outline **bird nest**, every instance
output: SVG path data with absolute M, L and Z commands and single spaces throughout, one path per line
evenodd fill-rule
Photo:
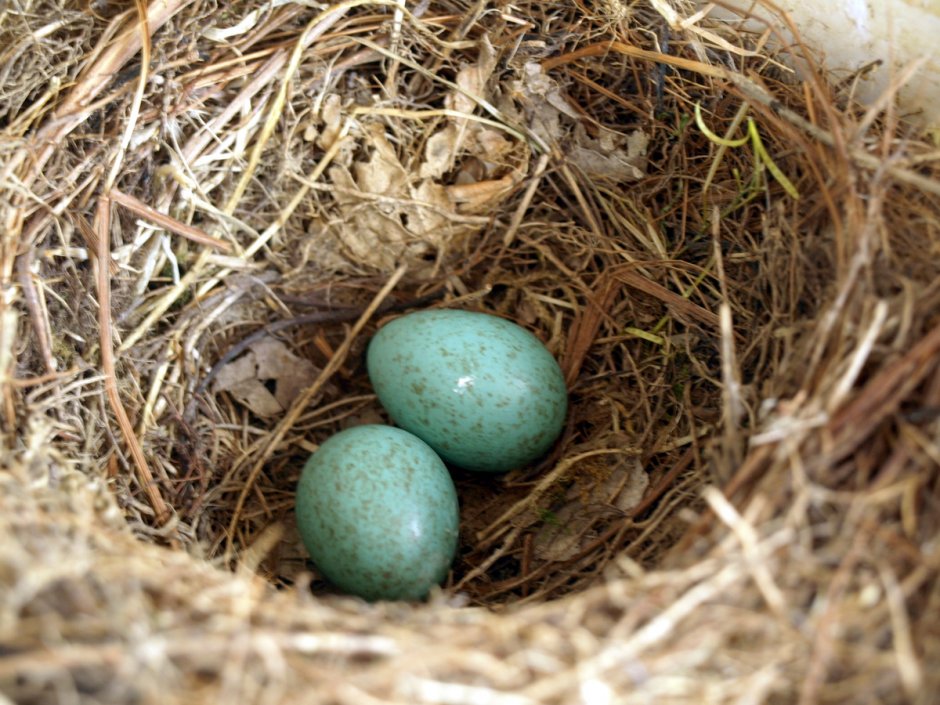
M 181 0 L 123 3 L 16 0 L 0 10 L 0 211 L 2 215 L 0 329 L 0 690 L 14 702 L 569 703 L 933 702 L 940 679 L 940 506 L 940 155 L 894 104 L 900 81 L 867 109 L 852 99 L 859 76 L 827 76 L 781 14 L 773 25 L 710 17 L 679 0 L 585 3 L 356 0 L 340 3 Z M 501 477 L 453 471 L 461 505 L 460 547 L 447 581 L 422 604 L 362 602 L 333 591 L 308 560 L 293 523 L 293 493 L 303 461 L 330 435 L 353 424 L 389 422 L 368 382 L 362 355 L 373 331 L 399 312 L 442 306 L 501 314 L 535 333 L 561 362 L 571 404 L 564 432 L 549 456 Z

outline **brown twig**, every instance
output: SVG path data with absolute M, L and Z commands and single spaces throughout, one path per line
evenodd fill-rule
M 160 213 L 150 206 L 133 196 L 126 194 L 113 187 L 110 192 L 112 200 L 138 216 L 146 219 L 158 226 L 188 239 L 199 244 L 214 248 L 226 253 L 232 252 L 232 247 L 230 243 L 212 236 L 200 229 L 186 224 L 168 215 Z
M 624 267 L 615 272 L 612 276 L 635 289 L 642 291 L 660 300 L 665 304 L 677 315 L 696 320 L 717 331 L 720 327 L 720 321 L 718 315 L 694 303 L 646 277 Z
M 855 398 L 838 411 L 827 426 L 827 431 L 831 436 L 834 445 L 820 462 L 831 463 L 858 448 L 880 424 L 897 411 L 902 402 L 940 362 L 940 324 L 937 324 L 902 357 L 887 365 L 858 392 Z
M 99 265 L 98 270 L 99 328 L 102 366 L 107 396 L 138 471 L 138 480 L 148 497 L 155 514 L 155 520 L 158 525 L 164 525 L 170 517 L 170 512 L 154 479 L 142 449 L 121 400 L 117 386 L 111 327 L 110 278 L 107 268 Z M 97 217 L 98 263 L 108 262 L 110 258 L 110 203 L 108 197 L 103 197 L 98 201 Z
M 30 271 L 32 260 L 32 250 L 16 258 L 16 268 L 20 284 L 47 373 L 54 374 L 56 370 L 56 366 L 51 347 L 52 334 L 48 323 L 48 319 L 33 282 L 32 272 Z

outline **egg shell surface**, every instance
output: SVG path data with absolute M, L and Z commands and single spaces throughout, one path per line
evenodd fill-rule
M 343 430 L 326 440 L 307 462 L 301 474 L 296 493 L 296 519 L 301 537 L 319 571 L 338 588 L 368 600 L 423 600 L 431 587 L 445 579 L 457 548 L 459 520 L 458 500 L 454 484 L 444 463 L 426 443 L 403 429 L 378 425 L 364 425 Z
M 526 464 L 545 454 L 562 431 L 567 409 L 567 392 L 561 368 L 546 347 L 530 332 L 507 320 L 488 314 L 448 309 L 415 312 L 393 320 L 378 331 L 370 343 L 367 354 L 368 373 L 379 400 L 396 423 L 428 443 L 444 460 L 471 471 L 504 472 Z

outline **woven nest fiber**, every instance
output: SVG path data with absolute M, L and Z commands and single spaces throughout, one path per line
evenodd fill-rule
M 17 703 L 586 703 L 933 703 L 940 684 L 940 152 L 894 98 L 913 72 L 901 70 L 882 99 L 863 107 L 853 98 L 864 75 L 827 75 L 782 14 L 767 25 L 673 0 L 531 2 L 354 0 L 342 3 L 181 0 L 127 3 L 14 0 L 0 6 L 0 389 L 0 698 Z M 293 493 L 303 463 L 330 434 L 357 424 L 390 422 L 369 385 L 362 356 L 373 332 L 401 312 L 439 306 L 506 316 L 536 334 L 561 363 L 570 394 L 566 428 L 548 457 L 502 476 L 453 472 L 461 504 L 460 550 L 447 579 L 424 603 L 369 603 L 332 590 L 307 557 L 293 521 Z

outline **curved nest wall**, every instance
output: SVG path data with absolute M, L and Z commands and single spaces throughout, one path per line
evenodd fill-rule
M 775 49 L 779 27 L 710 20 L 677 0 L 634 3 L 349 2 L 335 5 L 167 0 L 135 4 L 20 1 L 0 10 L 0 212 L 2 216 L 0 554 L 0 689 L 12 702 L 609 703 L 935 702 L 940 656 L 940 366 L 940 185 L 937 148 L 918 133 L 888 95 L 868 109 L 852 101 L 858 77 L 827 78 L 804 46 Z M 367 380 L 362 357 L 372 332 L 400 312 L 440 306 L 498 313 L 533 331 L 560 361 L 571 394 L 568 424 L 549 457 L 501 477 L 453 471 L 461 502 L 460 550 L 446 583 L 423 604 L 365 603 L 335 593 L 310 563 L 293 527 L 293 491 L 304 460 L 332 433 L 355 424 L 388 421 Z

